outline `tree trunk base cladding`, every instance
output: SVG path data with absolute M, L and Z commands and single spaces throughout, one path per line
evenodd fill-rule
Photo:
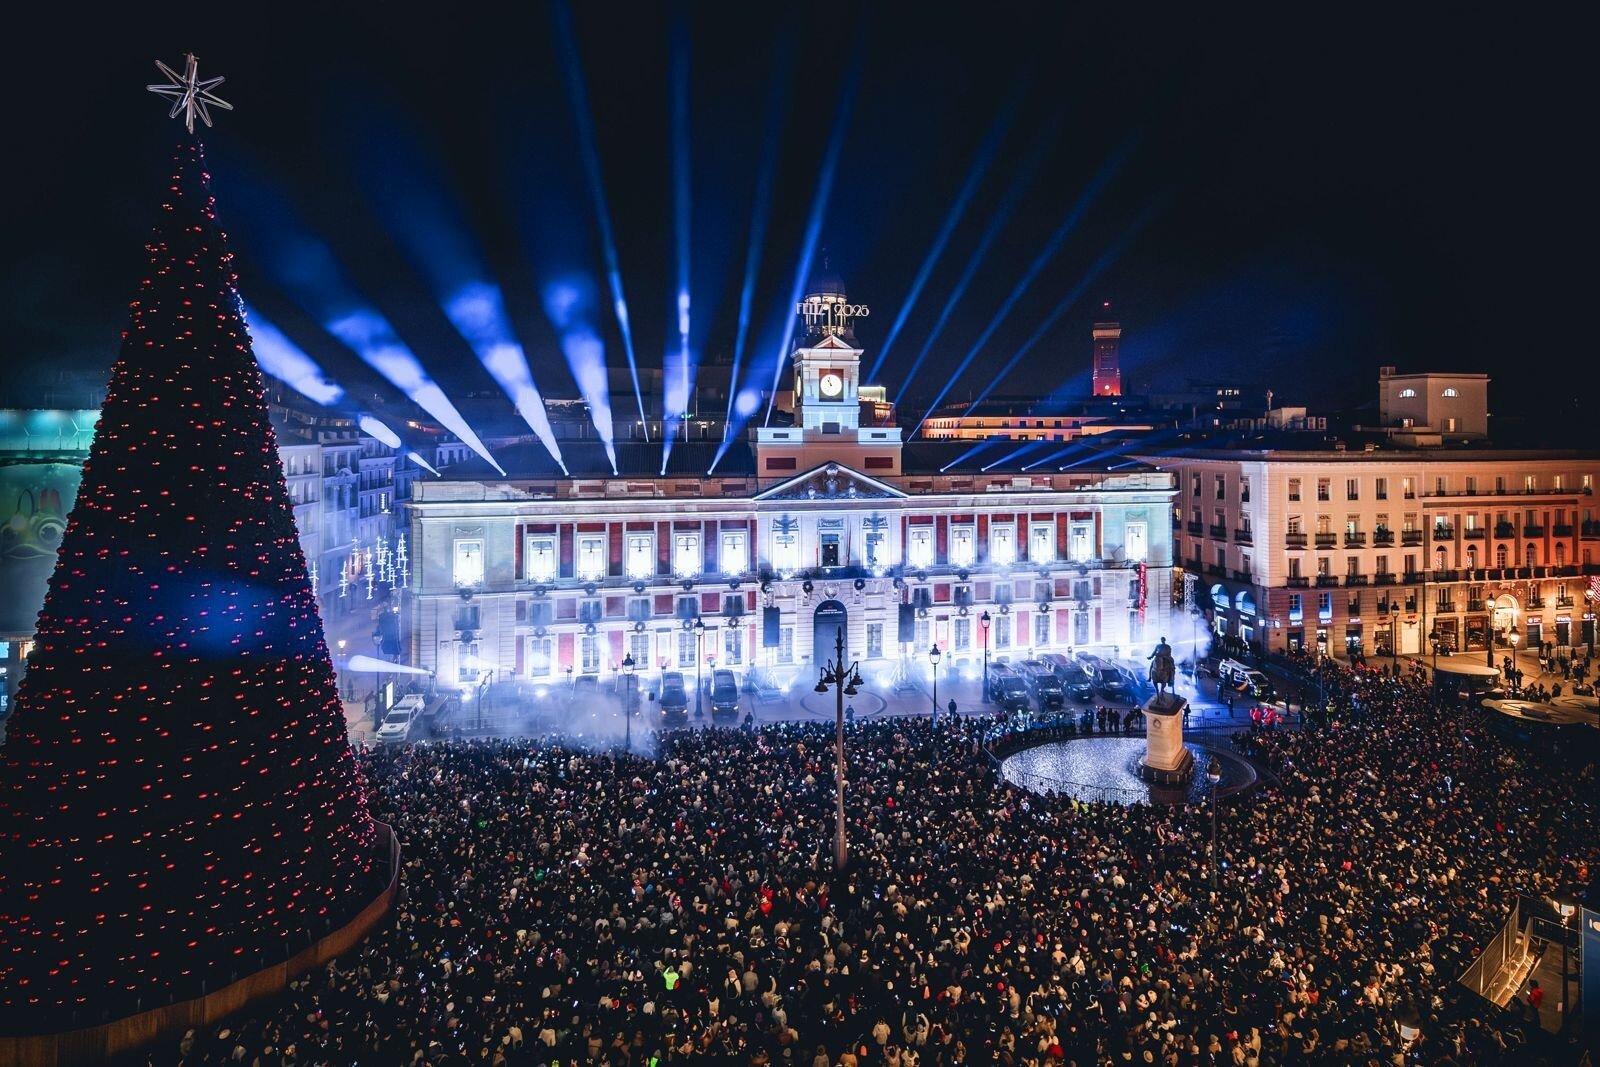
M 167 1005 L 89 1028 L 54 1034 L 14 1036 L 0 1036 L 0 1067 L 56 1067 L 100 1063 L 192 1029 L 208 1026 L 255 1003 L 277 996 L 297 977 L 322 966 L 356 946 L 385 920 L 399 890 L 400 848 L 398 839 L 387 825 L 378 822 L 389 874 L 386 884 L 377 897 L 345 925 L 335 930 L 288 959 L 250 974 L 199 998 Z
M 1146 724 L 1147 751 L 1139 765 L 1140 776 L 1150 783 L 1161 785 L 1174 785 L 1186 782 L 1192 777 L 1194 770 L 1193 754 L 1183 744 L 1183 719 L 1187 704 L 1186 699 L 1173 693 L 1161 693 L 1151 698 L 1142 708 Z

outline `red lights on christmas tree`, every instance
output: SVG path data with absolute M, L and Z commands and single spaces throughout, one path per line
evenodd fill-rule
M 0 1028 L 15 1033 L 78 1025 L 194 996 L 294 953 L 353 915 L 376 894 L 375 829 L 346 735 L 345 722 L 222 232 L 216 228 L 200 146 L 181 145 L 123 341 L 0 757 Z

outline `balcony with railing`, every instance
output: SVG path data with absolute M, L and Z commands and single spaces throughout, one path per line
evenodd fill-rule
M 1301 575 L 1292 575 L 1287 577 L 1286 584 L 1288 588 L 1306 588 L 1309 584 L 1309 577 Z
M 1207 574 L 1219 577 L 1225 576 L 1226 571 L 1223 565 L 1214 563 L 1207 563 L 1204 570 Z
M 1233 530 L 1233 537 L 1236 544 L 1249 545 L 1253 544 L 1253 531 L 1249 528 L 1243 528 Z
M 1515 530 L 1512 524 L 1508 522 L 1496 522 L 1494 536 L 1498 539 L 1509 539 L 1515 536 Z
M 1395 535 L 1394 531 L 1388 529 L 1380 528 L 1373 532 L 1373 543 L 1375 547 L 1389 547 L 1393 545 L 1395 541 Z
M 1434 604 L 1434 609 L 1436 614 L 1452 614 L 1456 612 L 1456 606 L 1454 601 L 1439 601 Z
M 1462 534 L 1463 539 L 1472 541 L 1485 540 L 1487 536 L 1487 530 L 1483 527 L 1468 527 L 1463 529 Z
M 1284 533 L 1285 547 L 1291 549 L 1304 549 L 1307 544 L 1307 533 L 1298 531 L 1291 531 Z
M 1337 575 L 1316 575 L 1316 586 L 1319 588 L 1326 588 L 1335 587 L 1339 584 Z
M 1450 540 L 1454 538 L 1455 534 L 1454 525 L 1447 523 L 1440 522 L 1434 524 L 1433 531 L 1433 536 L 1434 540 Z
M 1405 571 L 1401 577 L 1402 583 L 1409 585 L 1423 583 L 1425 572 L 1421 571 Z
M 1396 584 L 1397 575 L 1392 572 L 1379 572 L 1373 575 L 1374 584 L 1387 586 Z
M 1574 604 L 1574 599 L 1570 596 L 1559 596 L 1555 598 L 1555 606 L 1558 608 L 1571 608 Z
M 1353 548 L 1361 548 L 1365 547 L 1367 540 L 1366 532 L 1356 531 L 1346 531 L 1344 534 L 1344 547 L 1348 549 Z
M 1401 532 L 1401 545 L 1407 547 L 1413 547 L 1422 545 L 1423 535 L 1422 530 L 1405 530 Z
M 1369 576 L 1365 574 L 1352 573 L 1345 576 L 1345 582 L 1346 586 L 1365 586 L 1369 584 Z
M 1199 559 L 1186 559 L 1183 565 L 1185 570 L 1193 574 L 1198 574 L 1202 569 L 1202 565 Z
M 1558 538 L 1571 538 L 1574 534 L 1574 527 L 1570 524 L 1553 524 L 1550 531 L 1552 536 Z
M 1226 538 L 1228 532 L 1225 524 L 1217 524 L 1213 523 L 1208 526 L 1208 533 L 1211 538 L 1220 540 Z
M 1525 606 L 1530 609 L 1536 609 L 1546 607 L 1546 602 L 1544 598 L 1540 596 L 1531 596 L 1527 601 Z
M 1315 543 L 1317 548 L 1335 548 L 1337 541 L 1337 535 L 1332 533 L 1322 533 L 1315 534 Z
M 1186 524 L 1186 529 L 1189 534 L 1197 537 L 1203 533 L 1203 527 L 1202 523 L 1195 521 L 1191 521 Z
M 1251 570 L 1232 570 L 1231 575 L 1232 579 L 1236 581 L 1248 583 L 1253 581 Z
M 1524 524 L 1522 531 L 1522 536 L 1528 538 L 1540 538 L 1545 535 L 1546 529 L 1542 524 Z
M 1453 582 L 1459 580 L 1459 572 L 1452 569 L 1437 569 L 1433 571 L 1432 580 L 1436 582 Z
M 1600 520 L 1586 520 L 1581 523 L 1580 532 L 1581 536 L 1585 538 L 1600 538 Z
M 1466 610 L 1469 612 L 1478 612 L 1484 610 L 1484 601 L 1481 599 L 1469 599 L 1466 602 Z

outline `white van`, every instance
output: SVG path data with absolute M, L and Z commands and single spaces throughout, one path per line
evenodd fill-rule
M 402 743 L 409 740 L 412 730 L 420 719 L 424 708 L 423 697 L 417 693 L 400 698 L 388 712 L 377 729 L 376 738 L 379 742 L 390 743 Z
M 1218 665 L 1218 676 L 1221 684 L 1235 689 L 1248 690 L 1251 695 L 1260 696 L 1265 694 L 1269 688 L 1268 678 L 1260 671 L 1234 659 L 1224 659 Z

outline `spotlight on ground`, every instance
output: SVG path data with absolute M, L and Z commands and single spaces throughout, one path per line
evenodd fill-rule
M 443 427 L 453 433 L 502 475 L 506 473 L 438 385 L 429 376 L 418 359 L 401 340 L 388 321 L 374 310 L 363 309 L 348 312 L 325 323 L 325 328 L 427 412 Z
M 737 330 L 730 376 L 729 405 L 724 424 L 724 442 L 731 435 L 736 415 L 741 422 L 749 419 L 759 406 L 759 394 L 755 394 L 755 404 L 748 410 L 741 410 L 741 404 L 753 390 L 738 390 L 749 329 L 754 292 L 770 214 L 778 151 L 784 129 L 788 98 L 790 47 L 784 46 L 774 68 L 772 88 L 767 110 L 766 134 L 752 202 L 752 212 L 740 298 Z
M 984 139 L 940 229 L 928 250 L 875 361 L 864 380 L 875 383 L 889 353 L 917 302 L 929 278 L 961 220 L 1017 114 L 1018 97 L 1014 96 L 991 127 Z
M 362 431 L 391 448 L 398 449 L 402 447 L 401 439 L 394 431 L 381 421 L 374 417 L 363 415 L 358 420 L 358 426 Z
M 912 432 L 913 436 L 932 411 L 936 409 L 955 381 L 961 377 L 1009 314 L 1056 255 L 1100 194 L 1120 170 L 1137 141 L 1137 135 L 1129 135 L 1117 148 L 1095 174 L 1067 215 L 1051 234 L 1024 274 L 941 388 L 933 403 Z
M 577 276 L 569 276 L 544 286 L 543 301 L 547 316 L 558 333 L 563 353 L 601 440 L 613 473 L 617 473 L 613 423 L 603 342 L 595 325 L 596 303 L 594 288 L 587 280 Z
M 764 422 L 770 422 L 774 401 L 793 337 L 797 316 L 794 310 L 804 295 L 804 289 L 811 276 L 812 265 L 831 193 L 838 161 L 853 108 L 860 75 L 862 52 L 860 37 L 842 89 L 837 110 L 820 169 L 808 217 L 801 253 L 789 299 L 785 307 L 785 327 L 776 357 Z
M 1021 346 L 993 376 L 971 403 L 969 410 L 982 403 L 1036 345 L 1083 296 L 1106 270 L 1118 260 L 1127 247 L 1165 207 L 1171 195 L 1164 193 L 1144 208 L 1122 235 L 1096 259 L 1079 281 L 1057 304 Z
M 559 54 L 578 137 L 580 153 L 592 204 L 600 230 L 608 283 L 631 377 L 641 424 L 648 440 L 648 422 L 643 404 L 631 327 L 609 209 L 604 187 L 592 115 L 571 10 L 565 0 L 556 0 L 551 5 Z M 609 425 L 604 436 L 615 469 L 614 453 Z M 609 420 L 609 404 L 605 410 Z
M 338 401 L 345 393 L 341 387 L 328 381 L 317 363 L 282 332 L 254 309 L 242 303 L 240 309 L 252 340 L 252 348 L 263 371 L 281 381 L 302 395 L 322 406 L 328 406 Z
M 448 318 L 476 353 L 485 368 L 507 394 L 516 410 L 546 448 L 564 473 L 568 473 L 561 451 L 550 424 L 542 396 L 534 381 L 524 349 L 515 337 L 501 291 L 497 285 L 482 281 L 465 284 L 444 301 L 444 309 Z
M 1024 158 L 969 258 L 960 276 L 950 292 L 933 327 L 903 378 L 893 402 L 898 408 L 933 346 L 963 297 L 966 289 L 976 275 L 991 247 L 1008 221 L 1022 194 L 1031 182 L 1045 153 L 1053 143 L 1062 121 L 1062 113 L 1058 112 L 1035 136 Z
M 984 439 L 973 445 L 953 460 L 940 469 L 942 473 L 974 457 L 979 453 L 993 446 L 997 439 Z

